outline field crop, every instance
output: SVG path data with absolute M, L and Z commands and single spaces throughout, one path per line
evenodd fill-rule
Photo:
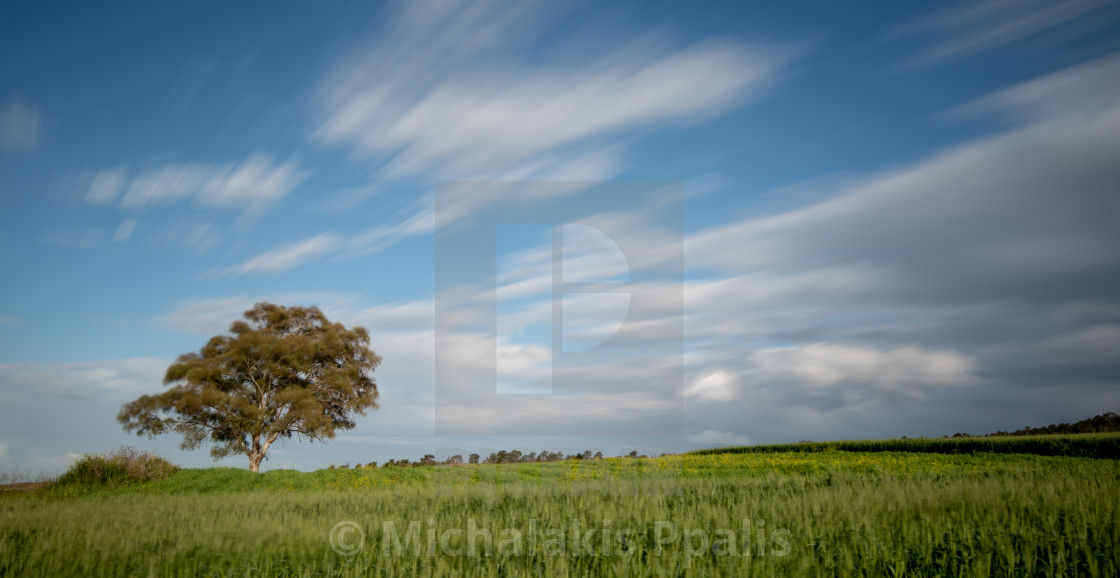
M 611 575 L 693 576 L 728 575 L 857 576 L 1119 575 L 1120 533 L 1116 496 L 1120 494 L 1120 461 L 1076 457 L 985 453 L 862 452 L 823 450 L 808 452 L 690 454 L 650 459 L 615 458 L 547 463 L 270 472 L 260 475 L 233 469 L 179 470 L 165 480 L 114 489 L 71 485 L 0 496 L 0 575 L 25 576 L 392 576 L 403 575 L 520 576 Z
M 808 442 L 716 448 L 694 451 L 693 454 L 809 452 L 829 451 L 878 452 L 882 451 L 955 454 L 968 453 L 995 453 L 1028 454 L 1051 456 L 1073 456 L 1112 459 L 1120 459 L 1120 433 L 1100 433 L 1096 434 L 1073 434 L 985 437 L 939 438 L 925 438 Z

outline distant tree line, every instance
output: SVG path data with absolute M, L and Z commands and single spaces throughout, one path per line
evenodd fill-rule
M 1012 432 L 998 431 L 982 437 L 1005 436 L 1041 435 L 1054 434 L 1074 434 L 1093 433 L 1120 432 L 1120 416 L 1113 412 L 1108 412 L 1071 424 L 1067 423 L 1055 424 L 1036 428 L 1028 427 Z M 966 433 L 958 433 L 951 436 L 955 438 L 964 437 L 973 437 Z
M 565 455 L 562 451 L 552 451 L 530 452 L 526 454 L 516 450 L 503 450 L 491 453 L 485 459 L 478 453 L 470 454 L 467 458 L 467 463 L 474 464 L 502 464 L 552 462 L 575 460 L 596 460 L 604 457 L 601 451 L 593 452 L 589 449 L 582 452 Z M 441 465 L 446 467 L 464 464 L 464 459 L 462 455 L 452 455 L 441 461 L 436 459 L 434 454 L 426 454 L 420 460 L 412 461 L 408 459 L 390 459 L 379 466 L 383 468 L 392 467 L 412 467 Z M 622 457 L 635 458 L 649 458 L 647 454 L 640 454 L 635 450 Z M 375 468 L 379 467 L 377 462 L 370 462 L 364 465 L 358 463 L 354 468 Z M 332 465 L 327 469 L 348 469 L 352 466 L 348 463 L 341 466 Z M 669 455 L 662 452 L 661 456 Z

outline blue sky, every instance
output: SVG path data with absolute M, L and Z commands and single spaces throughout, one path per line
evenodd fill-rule
M 205 452 L 179 452 L 176 440 L 127 437 L 114 419 L 121 402 L 159 390 L 162 371 L 178 354 L 196 350 L 258 300 L 319 306 L 334 319 L 367 327 L 384 364 L 377 372 L 383 406 L 328 446 L 278 445 L 264 467 L 315 468 L 337 463 L 417 456 L 452 448 L 685 449 L 709 445 L 825 438 L 975 433 L 1076 420 L 1116 408 L 1120 399 L 1120 260 L 1115 255 L 1120 119 L 1120 9 L 1115 2 L 987 0 L 944 4 L 600 3 L 539 6 L 492 2 L 277 4 L 3 6 L 0 14 L 0 469 L 57 472 L 75 454 L 132 443 L 157 449 L 185 466 L 211 463 Z M 568 204 L 644 246 L 683 248 L 683 312 L 641 319 L 683 327 L 680 385 L 647 392 L 684 416 L 663 435 L 553 436 L 436 435 L 434 366 L 443 354 L 435 345 L 436 183 L 456 181 L 658 182 L 678 185 L 677 232 L 665 232 L 641 206 L 623 219 L 572 191 Z M 474 423 L 575 422 L 591 406 L 605 419 L 649 421 L 628 398 L 589 398 L 565 410 L 544 396 L 500 411 L 468 396 L 454 399 L 457 415 Z M 495 342 L 514 373 L 528 380 L 547 360 L 547 293 L 514 293 L 510 332 Z M 511 282 L 537 279 L 547 241 L 515 233 L 498 252 Z M 590 334 L 613 315 L 605 303 L 588 308 L 582 320 Z M 611 247 L 588 242 L 586 266 L 611 261 Z M 452 223 L 486 207 L 464 202 Z M 628 264 L 639 273 L 651 249 Z

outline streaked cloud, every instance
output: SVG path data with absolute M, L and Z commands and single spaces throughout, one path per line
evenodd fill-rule
M 1106 59 L 1015 87 L 989 98 L 972 114 L 1015 113 L 1018 122 L 1005 132 L 952 147 L 912 165 L 856 181 L 802 206 L 697 231 L 686 239 L 686 264 L 694 273 L 684 290 L 689 359 L 685 397 L 697 406 L 758 407 L 817 416 L 871 407 L 911 407 L 915 401 L 954 392 L 1003 391 L 1009 395 L 1030 381 L 1009 378 L 1013 372 L 1092 360 L 1109 375 L 1116 363 L 1108 354 L 1116 344 L 1115 323 L 1101 320 L 1104 312 L 1120 310 L 1110 281 L 1120 264 L 1111 248 L 1120 244 L 1109 217 L 1118 213 L 1111 187 L 1120 177 L 1108 151 L 1120 148 L 1120 96 L 1112 80 L 1115 61 Z M 519 270 L 499 279 L 498 295 L 528 299 L 510 319 L 513 329 L 550 318 L 549 248 L 528 247 L 511 257 Z M 504 371 L 516 379 L 538 378 L 547 352 L 535 343 L 510 340 L 492 343 Z M 623 235 L 642 235 L 640 245 L 655 251 L 664 243 L 636 211 L 627 215 L 595 215 Z M 616 268 L 576 236 L 569 256 L 589 274 L 612 274 Z M 427 214 L 421 211 L 398 226 L 379 229 L 352 246 L 373 246 L 408 231 L 421 235 Z M 393 306 L 377 314 L 386 320 L 406 309 L 417 338 L 427 335 L 430 302 Z M 613 316 L 592 307 L 589 317 L 569 329 L 597 335 L 609 329 L 593 322 Z M 476 358 L 485 335 L 449 335 L 451 342 L 463 341 L 461 359 Z M 648 377 L 649 368 L 617 367 L 621 389 Z M 600 412 L 627 411 L 605 397 L 589 393 L 572 407 L 598 402 Z M 460 399 L 464 418 L 491 411 L 467 397 Z M 526 407 L 534 420 L 561 420 L 568 413 Z M 721 422 L 711 432 L 748 435 L 730 422 Z M 679 320 L 632 318 L 627 323 L 673 324 Z M 627 255 L 629 268 L 643 267 L 642 255 Z M 1028 363 L 1013 351 L 1035 351 Z M 462 316 L 472 315 L 465 298 Z
M 1113 189 L 1120 176 L 1111 151 L 1120 148 L 1120 90 L 1109 78 L 1120 69 L 1112 61 L 1077 72 L 1081 75 L 1094 74 L 1096 82 L 1065 83 L 1063 72 L 1025 86 L 1064 86 L 1067 90 L 1038 91 L 1032 109 L 1051 112 L 1036 114 L 1009 132 L 950 148 L 922 162 L 835 193 L 830 199 L 789 211 L 703 231 L 686 240 L 686 256 L 691 267 L 708 266 L 741 273 L 788 271 L 793 275 L 820 267 L 859 267 L 885 275 L 877 280 L 900 287 L 922 284 L 931 287 L 989 287 L 993 293 L 1019 286 L 1022 281 L 1060 274 L 1096 274 L 1120 264 L 1120 259 L 1112 249 L 1120 240 L 1110 217 L 1120 209 Z M 1079 114 L 1085 107 L 1063 107 L 1074 99 L 1095 101 L 1096 115 Z M 1086 285 L 1069 285 L 1070 291 L 1081 291 Z M 1092 93 L 1082 91 L 1086 86 L 1100 89 Z M 721 249 L 730 246 L 742 248 L 734 252 Z
M 730 404 L 739 407 L 769 407 L 774 409 L 801 406 L 824 412 L 877 400 L 905 404 L 905 400 L 924 399 L 932 391 L 982 383 L 976 373 L 982 368 L 974 357 L 953 350 L 935 350 L 914 345 L 882 346 L 819 342 L 780 347 L 762 348 L 738 359 L 731 357 L 721 362 L 708 362 L 700 365 L 700 373 L 685 390 L 686 400 L 709 407 L 713 404 Z
M 231 275 L 241 275 L 253 273 L 283 273 L 304 264 L 323 258 L 337 249 L 341 244 L 340 236 L 332 232 L 326 232 L 297 243 L 287 245 L 257 255 L 241 264 L 228 269 L 223 273 Z
M 132 234 L 138 224 L 138 220 L 134 218 L 129 218 L 124 220 L 113 235 L 113 242 L 121 242 L 127 240 Z
M 547 28 L 550 16 L 528 7 L 513 10 L 497 3 L 468 4 L 452 2 L 437 6 L 402 4 L 390 13 L 390 23 L 345 58 L 324 78 L 317 92 L 320 123 L 314 138 L 325 145 L 349 147 L 358 158 L 388 161 L 379 171 L 382 178 L 415 177 L 446 179 L 541 178 L 540 174 L 581 174 L 607 179 L 620 169 L 617 163 L 604 163 L 605 155 L 588 153 L 602 149 L 605 141 L 616 142 L 625 131 L 712 118 L 741 104 L 773 82 L 790 58 L 788 53 L 719 40 L 679 47 L 664 41 L 602 47 L 594 59 L 554 66 L 529 66 L 507 57 L 528 30 Z
M 209 163 L 168 163 L 137 171 L 129 179 L 127 169 L 120 167 L 100 170 L 92 179 L 84 200 L 92 204 L 109 204 L 116 202 L 121 209 L 142 210 L 156 205 L 177 202 L 189 202 L 202 207 L 226 209 L 262 210 L 285 196 L 301 183 L 310 173 L 293 160 L 277 163 L 269 154 L 257 152 L 251 154 L 239 163 L 222 165 Z
M 703 275 L 685 285 L 686 333 L 692 342 L 687 397 L 713 411 L 720 405 L 794 412 L 803 424 L 807 415 L 865 415 L 874 407 L 904 408 L 909 397 L 940 398 L 945 408 L 991 397 L 1013 398 L 1044 390 L 1070 398 L 1097 399 L 1120 377 L 1120 358 L 1116 354 L 1120 313 L 1120 261 L 1114 249 L 1120 242 L 1112 217 L 1120 212 L 1115 186 L 1120 177 L 1113 150 L 1120 150 L 1120 86 L 1116 82 L 1119 61 L 1114 55 L 1012 87 L 961 109 L 970 115 L 995 114 L 1015 120 L 1005 132 L 949 148 L 921 162 L 841 188 L 818 202 L 699 231 L 686 239 L 686 264 Z M 712 424 L 727 429 L 743 418 L 729 413 Z M 1076 366 L 1082 373 L 1075 379 L 1068 372 Z
M 760 384 L 775 379 L 790 379 L 809 387 L 822 388 L 843 385 L 850 387 L 868 386 L 886 390 L 897 390 L 910 386 L 936 386 L 959 385 L 975 382 L 976 362 L 969 357 L 953 351 L 932 351 L 914 346 L 903 346 L 885 349 L 826 343 L 813 343 L 789 347 L 762 349 L 750 355 L 747 363 L 750 372 L 758 372 Z
M 918 35 L 931 37 L 931 44 L 903 62 L 903 66 L 909 68 L 927 65 L 951 59 L 961 58 L 1001 47 L 1070 23 L 1081 17 L 1110 6 L 1111 0 L 984 0 L 957 4 L 904 24 L 893 31 L 893 35 Z
M 89 400 L 125 400 L 140 393 L 157 391 L 169 362 L 161 359 L 137 358 L 129 359 L 66 363 L 28 363 L 0 364 L 0 393 L 6 398 L 28 395 L 78 401 Z
M 87 203 L 100 205 L 112 203 L 116 200 L 127 182 L 127 169 L 122 167 L 99 170 L 92 180 L 84 199 Z
M 1100 116 L 1107 116 L 1115 110 L 1120 99 L 1120 54 L 1112 54 L 1007 88 L 951 110 L 945 115 L 952 120 L 963 121 L 991 115 L 1004 117 L 1018 124 L 1045 122 L 1091 121 Z
M 204 253 L 218 246 L 222 239 L 218 225 L 212 220 L 188 216 L 183 216 L 164 223 L 149 237 L 147 242 L 154 246 L 176 246 L 190 248 L 199 253 Z
M 434 216 L 431 207 L 424 207 L 414 214 L 396 223 L 377 226 L 356 235 L 346 242 L 348 254 L 352 256 L 364 256 L 380 251 L 393 245 L 407 237 L 421 235 L 433 235 L 435 231 Z
M 318 306 L 331 317 L 335 316 L 341 311 L 348 311 L 355 303 L 357 296 L 330 292 L 311 292 L 309 293 L 278 293 L 255 296 L 239 295 L 193 299 L 178 304 L 173 311 L 151 320 L 158 326 L 182 333 L 192 333 L 202 335 L 212 335 L 226 332 L 232 322 L 242 317 L 244 312 L 252 308 L 256 303 L 264 301 L 288 305 Z

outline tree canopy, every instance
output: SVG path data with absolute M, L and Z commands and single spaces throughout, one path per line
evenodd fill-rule
M 123 406 L 118 418 L 126 430 L 149 437 L 174 431 L 183 434 L 182 449 L 195 449 L 207 441 L 213 444 L 210 453 L 216 459 L 243 452 L 250 460 L 250 470 L 256 472 L 271 445 L 279 438 L 305 438 L 312 441 L 333 438 L 337 430 L 355 427 L 353 417 L 377 408 L 378 389 L 372 373 L 382 360 L 369 347 L 369 334 L 363 327 L 346 328 L 340 323 L 331 323 L 317 307 L 288 307 L 260 302 L 230 327 L 230 335 L 215 336 L 197 353 L 186 353 L 168 368 L 163 383 L 171 387 L 158 395 L 145 395 Z

